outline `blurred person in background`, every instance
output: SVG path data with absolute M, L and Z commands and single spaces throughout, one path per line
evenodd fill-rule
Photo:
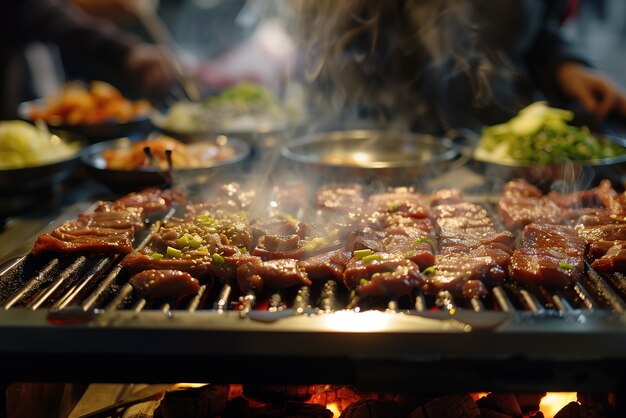
M 292 4 L 296 14 L 293 23 L 301 54 L 301 68 L 306 79 L 313 85 L 314 103 L 331 101 L 340 106 L 352 103 L 365 104 L 369 112 L 387 119 L 408 120 L 415 130 L 438 131 L 453 127 L 475 127 L 502 122 L 513 116 L 519 109 L 533 101 L 547 98 L 552 104 L 581 110 L 601 121 L 611 113 L 626 119 L 626 95 L 609 77 L 597 71 L 563 39 L 559 27 L 569 2 L 556 0 L 510 0 L 504 1 L 482 0 L 388 0 L 374 1 L 295 0 Z
M 148 97 L 157 97 L 166 91 L 172 80 L 170 69 L 163 52 L 154 46 L 150 45 L 104 21 L 92 18 L 76 7 L 63 0 L 8 0 L 2 4 L 3 12 L 0 18 L 0 60 L 3 64 L 0 68 L 0 81 L 2 88 L 0 99 L 0 119 L 16 118 L 18 102 L 24 100 L 22 88 L 23 84 L 24 68 L 19 55 L 30 42 L 39 41 L 56 44 L 61 50 L 71 51 L 83 60 L 97 63 L 99 67 L 112 76 L 121 75 L 131 79 L 141 88 L 142 93 Z

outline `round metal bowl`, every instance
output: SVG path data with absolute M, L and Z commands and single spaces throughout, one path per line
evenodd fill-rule
M 149 132 L 152 128 L 152 122 L 149 115 L 144 115 L 125 122 L 119 122 L 113 121 L 97 124 L 54 124 L 48 123 L 49 129 L 75 133 L 85 138 L 91 143 L 99 142 L 131 135 Z M 42 107 L 43 99 L 35 100 L 21 103 L 18 108 L 18 113 L 21 118 L 26 121 L 33 122 L 30 116 L 30 108 L 36 105 Z
M 107 168 L 103 154 L 103 150 L 116 149 L 129 149 L 136 140 L 125 138 L 121 138 L 94 144 L 86 148 L 81 157 L 82 163 L 86 166 L 89 173 L 97 180 L 112 189 L 123 191 L 134 190 L 151 186 L 161 186 L 167 183 L 170 179 L 167 171 L 160 171 L 155 168 L 147 168 L 123 170 Z M 177 185 L 192 185 L 204 183 L 218 176 L 244 169 L 246 160 L 250 157 L 250 146 L 244 141 L 240 139 L 221 136 L 214 142 L 221 147 L 231 147 L 234 151 L 234 155 L 230 158 L 218 160 L 207 160 L 200 167 L 184 168 L 174 168 L 172 181 Z M 213 139 L 205 137 L 198 137 L 187 142 L 188 146 L 201 145 Z
M 492 160 L 478 157 L 475 153 L 471 165 L 477 172 L 482 174 L 488 179 L 501 182 L 505 182 L 514 178 L 522 178 L 541 188 L 546 189 L 560 182 L 564 183 L 568 186 L 582 188 L 597 184 L 601 179 L 608 179 L 617 184 L 621 184 L 622 179 L 626 174 L 626 153 L 615 157 L 593 160 L 568 160 L 554 164 L 546 164 L 528 163 L 509 160 Z M 599 134 L 593 134 L 596 139 L 602 143 L 612 143 L 620 145 L 626 149 L 626 140 L 617 137 Z
M 0 191 L 9 192 L 20 195 L 30 193 L 34 190 L 52 186 L 67 178 L 73 171 L 77 165 L 85 143 L 83 138 L 73 133 L 57 131 L 53 134 L 57 136 L 67 143 L 76 144 L 77 151 L 67 158 L 38 165 L 19 168 L 5 169 L 0 169 Z
M 281 155 L 297 169 L 305 169 L 320 180 L 346 181 L 346 179 L 369 182 L 378 181 L 397 183 L 406 183 L 414 180 L 418 177 L 432 177 L 451 167 L 453 161 L 460 154 L 451 139 L 431 135 L 389 131 L 359 130 L 349 130 L 323 133 L 306 136 L 289 141 L 281 150 Z

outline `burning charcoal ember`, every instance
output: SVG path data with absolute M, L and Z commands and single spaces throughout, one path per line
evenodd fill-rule
M 218 385 L 210 384 L 203 387 L 168 391 L 165 395 L 160 404 L 160 411 L 163 418 L 200 418 L 215 417 L 221 415 L 225 408 L 228 401 L 229 385 Z
M 392 401 L 396 403 L 400 409 L 402 415 L 407 416 L 410 412 L 419 407 L 424 405 L 429 402 L 435 399 L 434 397 L 410 393 L 380 393 L 378 399 Z
M 573 228 L 565 226 L 530 224 L 524 228 L 519 246 L 513 254 L 509 268 L 509 274 L 512 280 L 523 283 L 534 285 L 542 285 L 554 288 L 564 287 L 581 277 L 584 271 L 584 260 L 585 242 L 578 236 Z
M 424 278 L 420 272 L 419 267 L 412 261 L 393 254 L 383 253 L 374 253 L 369 250 L 358 250 L 353 253 L 353 257 L 349 260 L 344 272 L 343 283 L 350 289 L 365 287 L 363 290 L 364 294 L 377 294 L 384 289 L 391 291 L 402 290 L 402 291 L 421 286 L 424 282 Z
M 366 205 L 370 212 L 391 213 L 400 214 L 404 216 L 416 218 L 425 218 L 429 216 L 429 206 L 425 203 L 422 195 L 404 190 L 393 192 L 370 195 Z
M 272 260 L 288 258 L 297 259 L 302 259 L 305 255 L 305 250 L 299 235 L 295 234 L 289 235 L 265 235 L 260 237 L 257 245 L 252 254 L 259 257 L 264 260 Z
M 536 413 L 535 414 L 530 416 L 529 418 L 544 418 L 544 414 L 540 411 Z
M 543 393 L 515 393 L 515 396 L 522 412 L 525 416 L 539 411 L 540 403 L 542 399 L 546 394 L 545 392 Z
M 270 403 L 291 401 L 304 402 L 310 400 L 316 389 L 316 385 L 253 385 L 247 384 L 243 386 L 243 393 L 246 398 L 254 400 L 261 403 Z
M 246 262 L 241 265 L 237 268 L 236 275 L 240 289 L 244 292 L 248 291 L 252 289 L 262 290 L 266 288 L 275 289 L 280 289 L 293 286 L 309 286 L 312 282 L 308 277 L 305 270 L 299 266 L 297 260 L 293 259 L 284 259 L 264 261 L 257 259 L 256 261 Z
M 378 418 L 399 417 L 403 415 L 398 404 L 392 401 L 378 400 L 360 400 L 352 404 L 340 414 L 340 418 Z
M 299 266 L 304 269 L 311 280 L 321 280 L 330 278 L 334 278 L 338 280 L 342 280 L 345 268 L 351 256 L 351 252 L 336 250 L 317 255 L 300 261 Z
M 238 396 L 228 401 L 222 414 L 222 418 L 252 418 L 253 414 L 250 406 L 248 401 L 244 398 L 242 396 Z
M 132 277 L 129 282 L 138 294 L 149 299 L 164 298 L 179 300 L 187 296 L 197 294 L 200 287 L 199 282 L 188 273 L 174 270 L 147 270 L 136 274 Z
M 364 202 L 362 185 L 352 184 L 354 185 L 329 185 L 320 187 L 317 192 L 316 199 L 316 204 L 318 208 L 325 210 L 341 212 L 345 212 L 362 207 Z
M 34 245 L 32 252 L 35 255 L 45 251 L 58 252 L 85 252 L 126 254 L 132 251 L 132 246 L 136 231 L 143 228 L 145 220 L 143 210 L 139 208 L 129 208 L 115 207 L 106 203 L 101 203 L 95 212 L 81 214 L 74 220 L 70 220 L 65 222 L 50 233 L 40 235 Z
M 491 409 L 481 408 L 479 408 L 480 412 L 480 418 L 512 418 L 512 416 L 501 412 L 495 411 Z
M 476 403 L 469 394 L 460 394 L 456 395 L 446 395 L 438 398 L 411 412 L 408 418 L 476 418 L 480 416 L 480 411 Z
M 576 402 L 570 402 L 557 413 L 554 418 L 583 418 L 583 415 L 581 413 L 581 405 Z
M 511 393 L 493 393 L 493 392 L 475 402 L 482 409 L 488 409 L 496 411 L 508 416 L 515 417 L 522 417 L 523 414 L 515 394 Z
M 431 207 L 448 204 L 453 204 L 460 203 L 464 201 L 462 193 L 459 189 L 443 189 L 435 192 L 431 195 L 430 202 Z
M 168 211 L 175 206 L 181 206 L 187 204 L 187 198 L 186 194 L 183 190 L 175 188 L 171 189 L 163 189 L 154 187 L 145 189 L 141 191 L 128 194 L 118 199 L 114 202 L 114 206 L 133 207 L 138 207 L 143 209 L 147 214 L 164 213 Z
M 613 395 L 605 393 L 583 393 L 579 392 L 577 395 L 577 400 L 580 405 L 581 417 L 584 418 L 592 418 L 609 417 L 614 416 L 614 408 Z

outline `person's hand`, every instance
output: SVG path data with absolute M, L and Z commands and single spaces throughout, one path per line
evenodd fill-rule
M 556 74 L 557 83 L 564 95 L 579 102 L 585 111 L 593 115 L 598 119 L 604 119 L 610 112 L 614 112 L 618 114 L 622 117 L 626 118 L 626 95 L 610 78 L 587 67 L 577 62 L 565 62 L 558 67 Z
M 157 96 L 165 92 L 172 82 L 172 74 L 171 69 L 167 62 L 166 54 L 160 49 L 152 45 L 146 44 L 138 44 L 130 50 L 125 60 L 124 65 L 125 69 L 139 82 L 145 94 Z

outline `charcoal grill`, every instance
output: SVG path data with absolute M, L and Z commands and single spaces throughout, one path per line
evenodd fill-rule
M 503 285 L 491 288 L 486 298 L 458 299 L 443 291 L 435 297 L 418 294 L 395 300 L 360 300 L 332 280 L 297 289 L 271 293 L 244 293 L 218 281 L 204 285 L 197 295 L 175 302 L 166 300 L 148 301 L 135 294 L 128 282 L 129 276 L 119 265 L 119 255 L 31 256 L 28 244 L 3 263 L 0 272 L 0 366 L 2 382 L 29 381 L 119 382 L 124 381 L 197 381 L 288 384 L 323 383 L 356 384 L 373 389 L 432 392 L 499 390 L 531 391 L 560 390 L 612 391 L 622 395 L 626 381 L 626 278 L 622 274 L 600 275 L 587 264 L 585 277 L 564 291 Z M 619 396 L 618 416 L 624 416 L 624 396 Z M 493 213 L 491 201 L 479 199 Z

